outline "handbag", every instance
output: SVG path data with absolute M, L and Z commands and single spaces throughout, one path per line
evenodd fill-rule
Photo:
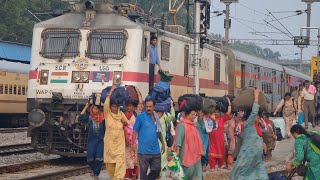
M 299 176 L 305 176 L 307 168 L 306 165 L 306 159 L 308 148 L 308 140 L 306 140 L 306 147 L 304 153 L 304 158 L 302 163 L 301 163 L 297 166 L 297 170 L 296 171 Z

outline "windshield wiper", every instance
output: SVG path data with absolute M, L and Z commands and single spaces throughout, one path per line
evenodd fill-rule
M 62 60 L 62 59 L 69 48 L 70 44 L 71 44 L 69 36 L 67 40 L 67 41 L 60 55 L 60 57 L 58 61 L 61 62 Z

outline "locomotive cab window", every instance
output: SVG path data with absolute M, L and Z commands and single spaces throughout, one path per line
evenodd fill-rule
M 89 33 L 88 38 L 88 45 L 86 53 L 86 56 L 93 59 L 104 59 L 102 60 L 110 59 L 114 59 L 118 60 L 123 58 L 126 54 L 126 44 L 128 36 L 127 32 L 125 31 L 121 31 L 99 30 L 94 30 Z
M 42 32 L 42 49 L 40 53 L 43 57 L 50 58 L 54 59 L 54 58 L 75 57 L 79 55 L 79 51 L 78 51 L 80 36 L 80 31 L 72 29 L 47 29 Z

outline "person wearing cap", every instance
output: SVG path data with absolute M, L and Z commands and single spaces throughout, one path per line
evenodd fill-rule
M 305 128 L 308 129 L 309 117 L 310 116 L 311 118 L 312 126 L 315 127 L 315 121 L 314 123 L 315 117 L 315 97 L 316 89 L 312 84 L 311 86 L 310 81 L 307 80 L 303 83 L 305 84 L 305 88 L 302 91 L 302 100 L 301 106 L 304 106 L 300 108 L 304 110 L 305 124 Z
M 160 121 L 162 129 L 162 137 L 166 137 L 166 134 L 169 122 L 171 126 L 171 122 L 175 120 L 175 110 L 173 105 L 173 101 L 171 99 L 170 108 L 170 113 L 166 113 L 164 109 L 160 106 L 156 104 L 155 107 L 155 111 L 160 119 Z M 164 141 L 164 152 L 165 153 L 161 154 L 161 170 L 162 170 L 167 166 L 168 162 L 168 148 L 167 143 L 168 142 Z M 160 141 L 159 142 L 160 144 Z
M 154 84 L 155 64 L 156 65 L 159 67 L 159 70 L 162 70 L 160 63 L 157 46 L 157 38 L 156 36 L 152 36 L 150 40 L 150 44 L 149 53 L 150 51 L 149 58 L 149 90 L 151 90 L 153 88 Z

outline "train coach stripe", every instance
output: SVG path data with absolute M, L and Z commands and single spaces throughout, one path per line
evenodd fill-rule
M 11 100 L 0 100 L 0 103 L 26 103 L 27 101 Z
M 51 78 L 50 83 L 67 83 L 68 81 L 69 80 L 56 79 L 52 79 Z
M 68 72 L 52 72 L 51 75 L 54 76 L 68 76 Z

